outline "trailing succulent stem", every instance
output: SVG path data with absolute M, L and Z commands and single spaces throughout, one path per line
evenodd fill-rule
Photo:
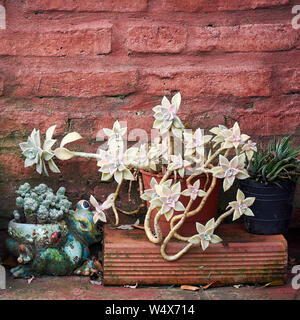
M 217 179 L 222 179 L 224 192 L 230 189 L 236 179 L 245 179 L 249 177 L 245 164 L 245 160 L 250 161 L 253 155 L 257 151 L 256 144 L 250 140 L 249 136 L 241 133 L 240 128 L 237 122 L 230 128 L 220 125 L 209 130 L 211 134 L 206 135 L 199 127 L 195 130 L 186 129 L 178 115 L 182 98 L 178 91 L 170 100 L 163 96 L 161 104 L 154 107 L 154 119 L 153 127 L 159 135 L 155 135 L 151 142 L 128 148 L 125 139 L 127 128 L 121 126 L 118 120 L 114 122 L 113 129 L 103 128 L 103 132 L 108 137 L 106 150 L 100 149 L 98 153 L 88 153 L 69 150 L 64 146 L 82 138 L 79 133 L 73 132 L 66 135 L 62 140 L 59 147 L 54 150 L 52 148 L 56 141 L 52 137 L 56 126 L 51 127 L 47 130 L 45 143 L 41 144 L 39 131 L 34 130 L 26 143 L 19 144 L 26 158 L 25 166 L 34 165 L 39 173 L 47 174 L 46 163 L 52 172 L 60 172 L 52 159 L 68 160 L 74 157 L 92 158 L 96 159 L 102 181 L 108 181 L 112 179 L 118 183 L 115 193 L 110 195 L 101 206 L 93 196 L 89 199 L 96 209 L 95 220 L 107 221 L 103 210 L 112 207 L 115 218 L 115 225 L 119 224 L 119 212 L 129 215 L 136 214 L 147 204 L 148 208 L 145 218 L 144 227 L 146 235 L 150 241 L 157 244 L 161 243 L 161 254 L 168 261 L 176 260 L 195 245 L 201 246 L 202 250 L 206 250 L 210 243 L 217 243 L 222 240 L 213 232 L 224 218 L 233 214 L 233 220 L 238 219 L 242 214 L 253 215 L 248 207 L 254 202 L 253 198 L 245 198 L 242 192 L 238 190 L 236 200 L 229 203 L 229 209 L 215 222 L 213 218 L 204 225 L 197 222 L 196 227 L 198 233 L 190 237 L 184 237 L 177 233 L 187 218 L 202 212 L 208 199 L 216 186 Z M 277 178 L 297 170 L 295 161 L 286 161 L 296 152 L 285 153 L 285 149 L 289 147 L 289 143 L 285 142 L 282 146 L 274 145 L 277 153 L 284 156 L 277 158 L 280 163 L 270 167 L 266 162 L 270 160 L 264 154 L 256 159 L 250 166 L 255 171 L 255 161 L 266 165 L 262 174 L 271 181 Z M 138 181 L 141 202 L 135 210 L 127 211 L 116 207 L 116 201 L 125 180 L 129 181 L 128 199 L 130 200 L 132 181 Z M 20 191 L 21 197 L 16 205 L 20 208 L 26 206 L 24 212 L 16 213 L 16 217 L 26 216 L 28 220 L 34 219 L 31 212 L 35 210 L 35 202 L 25 203 L 22 194 L 27 192 L 25 187 Z M 166 246 L 173 237 L 188 243 L 183 250 L 172 256 L 166 255 Z M 164 175 L 159 182 L 153 177 L 150 183 L 151 188 L 144 190 L 141 174 L 142 170 Z M 160 225 L 162 215 L 170 224 L 170 231 L 164 240 Z M 46 221 L 44 204 L 39 204 L 37 221 Z M 196 209 L 191 210 L 191 205 L 197 199 L 201 199 Z M 181 179 L 186 179 L 187 189 L 181 190 Z M 181 197 L 188 197 L 189 201 L 186 208 L 181 201 Z M 151 215 L 155 213 L 153 231 L 150 226 Z M 200 176 L 206 176 L 205 184 L 200 186 Z M 53 215 L 59 220 L 59 209 L 55 208 Z

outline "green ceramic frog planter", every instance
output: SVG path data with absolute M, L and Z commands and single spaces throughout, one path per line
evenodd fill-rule
M 18 189 L 16 203 L 19 210 L 14 211 L 14 219 L 9 222 L 8 231 L 9 236 L 6 241 L 7 246 L 12 255 L 16 257 L 19 265 L 11 270 L 14 277 L 28 277 L 40 275 L 55 275 L 86 274 L 87 269 L 92 267 L 93 263 L 90 259 L 89 246 L 101 240 L 102 236 L 100 219 L 95 219 L 95 214 L 91 212 L 89 202 L 84 200 L 79 201 L 74 212 L 70 208 L 71 204 L 65 195 L 65 188 L 61 187 L 54 195 L 53 190 L 42 184 L 32 189 L 27 182 Z

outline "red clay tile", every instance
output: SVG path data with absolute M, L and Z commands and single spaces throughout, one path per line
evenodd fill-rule
M 287 255 L 287 243 L 283 235 L 273 235 L 267 236 L 250 234 L 245 231 L 243 225 L 237 224 L 224 224 L 215 231 L 224 241 L 220 244 L 211 244 L 204 253 L 200 247 L 194 247 L 177 261 L 168 262 L 163 259 L 160 253 L 160 246 L 149 242 L 143 230 L 118 230 L 105 226 L 104 255 L 104 285 L 143 284 L 173 285 L 194 284 L 206 284 L 215 281 L 223 285 L 250 283 L 265 283 L 275 280 L 281 280 L 286 281 Z M 181 249 L 184 244 L 173 239 L 169 244 L 167 250 L 168 254 L 175 253 Z

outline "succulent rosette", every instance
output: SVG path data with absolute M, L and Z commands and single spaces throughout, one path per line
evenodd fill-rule
M 241 217 L 243 214 L 249 216 L 254 216 L 253 212 L 252 211 L 249 207 L 254 203 L 255 199 L 255 197 L 251 197 L 245 198 L 245 196 L 243 192 L 239 189 L 238 188 L 236 199 L 236 201 L 230 201 L 227 208 L 231 208 L 234 209 L 233 218 L 233 220 L 235 220 Z
M 191 165 L 191 162 L 183 159 L 181 154 L 176 155 L 170 155 L 171 161 L 168 166 L 168 170 L 173 171 L 177 170 L 180 176 L 183 178 L 185 173 L 185 169 Z
M 121 128 L 121 126 L 118 120 L 117 120 L 114 122 L 113 129 L 103 128 L 104 133 L 108 136 L 108 144 L 115 143 L 113 144 L 117 143 L 119 145 L 117 146 L 122 146 L 124 141 L 125 136 L 127 131 L 127 127 Z
M 149 189 L 144 190 L 144 192 L 141 197 L 143 200 L 150 201 L 156 198 L 159 198 L 159 194 L 156 191 L 156 186 L 159 185 L 159 184 L 155 178 L 153 176 L 150 182 L 150 184 L 151 188 Z M 172 179 L 170 179 L 166 181 L 161 184 L 163 185 L 170 188 L 170 187 L 172 183 Z
M 237 179 L 245 179 L 249 177 L 248 173 L 244 166 L 245 166 L 245 154 L 243 153 L 242 155 L 236 156 L 229 161 L 227 158 L 221 155 L 219 157 L 219 166 L 214 167 L 209 171 L 217 178 L 224 178 L 223 183 L 223 187 L 224 191 L 227 191 L 233 184 L 236 178 Z
M 155 185 L 155 190 L 159 197 L 153 198 L 150 202 L 151 206 L 157 209 L 160 213 L 165 215 L 166 220 L 169 221 L 172 217 L 174 213 L 174 211 L 184 211 L 185 209 L 184 205 L 179 201 L 179 198 L 181 194 L 181 187 L 180 182 L 178 182 L 169 188 L 168 186 L 163 184 L 159 185 Z
M 113 176 L 115 180 L 119 185 L 123 180 L 134 180 L 134 176 L 129 169 L 128 166 L 131 166 L 135 159 L 137 154 L 138 150 L 137 148 L 130 148 L 123 152 L 122 148 L 111 148 L 106 151 L 100 149 L 100 155 L 102 159 L 98 161 L 97 165 L 101 167 L 99 170 L 102 174 L 101 180 L 105 181 L 110 180 Z
M 107 222 L 106 215 L 104 211 L 112 207 L 113 203 L 114 192 L 107 197 L 107 199 L 101 204 L 99 204 L 97 200 L 91 195 L 89 201 L 90 199 L 90 202 L 95 209 L 93 219 L 94 224 L 95 224 L 99 221 L 103 222 Z
M 162 100 L 161 104 L 153 108 L 155 121 L 154 120 L 153 128 L 159 129 L 161 134 L 164 134 L 171 130 L 173 134 L 177 137 L 181 138 L 182 134 L 182 131 L 184 127 L 183 123 L 177 115 L 180 106 L 181 100 L 181 96 L 179 92 L 172 97 L 171 102 L 164 96 Z
M 254 152 L 257 152 L 257 148 L 256 143 L 251 141 L 252 140 L 248 140 L 243 146 L 241 151 L 245 153 L 248 160 L 249 161 L 251 160 L 254 154 Z
M 245 134 L 241 134 L 240 128 L 237 122 L 236 121 L 234 125 L 232 128 L 228 129 L 227 127 L 223 126 L 216 127 L 211 129 L 210 132 L 211 132 L 217 135 L 211 140 L 217 143 L 215 144 L 221 143 L 221 148 L 228 149 L 233 148 L 237 149 L 240 145 L 246 144 L 244 143 L 250 138 L 249 136 Z
M 198 233 L 190 238 L 189 238 L 188 242 L 189 242 L 196 245 L 201 243 L 202 250 L 205 251 L 211 242 L 212 243 L 218 243 L 222 241 L 222 239 L 218 236 L 214 234 L 215 224 L 215 222 L 214 217 L 207 222 L 205 226 L 202 224 L 198 222 L 196 222 L 196 229 Z
M 194 200 L 198 197 L 202 197 L 206 196 L 207 193 L 203 190 L 200 189 L 200 179 L 199 179 L 195 181 L 193 185 L 189 184 L 185 190 L 183 192 L 182 190 L 182 195 L 189 197 L 190 197 Z
M 199 127 L 194 133 L 188 132 L 184 132 L 185 150 L 185 156 L 189 157 L 190 156 L 194 155 L 196 153 L 197 155 L 204 156 L 204 145 L 208 143 L 211 139 L 213 135 L 204 135 L 202 130 Z
M 46 134 L 46 138 L 42 147 L 40 136 L 40 131 L 34 128 L 30 136 L 28 137 L 27 142 L 23 142 L 19 144 L 22 151 L 22 154 L 26 157 L 24 167 L 28 167 L 31 166 L 36 165 L 36 171 L 40 174 L 45 173 L 48 177 L 48 172 L 46 166 L 47 162 L 50 170 L 55 173 L 59 173 L 60 171 L 54 162 L 52 158 L 54 157 L 54 153 L 51 149 L 54 144 L 55 144 L 56 140 L 52 138 L 54 131 L 56 126 L 52 126 L 47 130 Z

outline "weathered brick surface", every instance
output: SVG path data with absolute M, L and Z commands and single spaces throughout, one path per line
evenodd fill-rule
M 4 109 L 0 114 L 0 137 L 4 137 L 15 131 L 18 131 L 24 133 L 30 133 L 35 128 L 40 130 L 41 134 L 44 134 L 49 127 L 56 124 L 56 133 L 60 134 L 64 133 L 67 127 L 68 116 L 66 112 L 45 113 L 34 111 L 35 112 L 22 110 L 23 111 L 13 111 L 8 109 Z
M 283 93 L 287 93 L 299 92 L 300 90 L 300 70 L 298 67 L 297 69 L 293 68 L 286 68 L 279 71 L 279 81 L 278 86 L 279 84 Z
M 0 49 L 0 55 L 38 56 L 63 56 L 86 55 L 91 55 L 108 54 L 111 50 L 111 28 L 106 27 L 95 29 L 89 29 L 87 26 L 87 29 L 81 30 L 60 30 L 45 32 L 25 32 L 21 31 L 15 32 L 0 32 L 0 40 L 1 44 Z
M 35 184 L 45 182 L 55 189 L 62 185 L 66 186 L 73 203 L 94 193 L 102 200 L 115 189 L 115 183 L 101 183 L 96 161 L 77 158 L 65 162 L 56 161 L 62 173 L 47 178 L 39 176 L 33 168 L 23 168 L 23 159 L 18 144 L 25 140 L 33 128 L 40 129 L 43 135 L 49 126 L 57 124 L 55 136 L 59 141 L 68 132 L 77 131 L 84 137 L 83 141 L 70 145 L 73 150 L 95 152 L 100 144 L 95 139 L 103 127 L 111 127 L 116 119 L 126 121 L 130 132 L 135 128 L 142 128 L 150 136 L 153 118 L 152 108 L 160 102 L 163 95 L 171 96 L 180 89 L 182 96 L 182 104 L 179 115 L 188 127 L 208 129 L 219 124 L 231 126 L 238 120 L 242 131 L 250 135 L 257 141 L 265 141 L 277 134 L 292 134 L 296 142 L 300 144 L 300 80 L 299 76 L 300 32 L 291 27 L 293 0 L 233 0 L 229 1 L 193 0 L 101 0 L 44 0 L 5 1 L 7 28 L 0 31 L 0 226 L 6 223 L 14 208 L 15 188 L 26 181 Z M 136 207 L 126 197 L 127 190 L 123 190 L 119 201 L 128 204 L 128 209 Z M 127 218 L 122 216 L 122 220 L 125 224 Z
M 285 5 L 289 3 L 289 0 L 236 0 L 226 1 L 218 0 L 214 1 L 206 0 L 189 0 L 185 1 L 177 0 L 162 0 L 162 8 L 166 10 L 175 11 L 197 12 L 198 11 L 226 11 L 241 10 L 261 8 L 272 7 L 274 6 Z
M 298 34 L 290 25 L 262 24 L 258 24 L 254 25 L 225 26 L 217 27 L 196 27 L 191 29 L 191 38 L 189 46 L 191 50 L 200 51 L 211 51 L 213 50 L 230 52 L 239 51 L 273 51 L 286 50 L 290 49 L 296 45 Z
M 270 96 L 270 81 L 271 71 L 259 69 L 255 70 L 230 68 L 225 68 L 220 70 L 210 69 L 190 69 L 192 70 L 177 68 L 168 70 L 151 70 L 146 74 L 144 75 L 146 92 L 150 95 L 155 95 L 160 96 L 166 94 L 170 94 L 172 91 L 181 90 L 182 94 L 187 97 L 206 96 L 211 96 L 230 95 L 242 97 L 255 96 Z
M 89 0 L 85 1 L 79 0 L 55 0 L 57 1 L 49 0 L 42 1 L 36 0 L 26 0 L 26 6 L 27 10 L 32 11 L 76 11 L 99 12 L 103 11 L 122 12 L 127 12 L 144 11 L 147 7 L 147 0 L 137 0 L 139 1 L 125 0 L 120 1 L 118 0 L 104 0 L 100 1 L 96 0 Z
M 126 46 L 130 51 L 144 53 L 177 53 L 182 52 L 185 46 L 187 35 L 186 29 L 180 25 L 174 26 L 167 26 L 163 25 L 157 26 L 145 26 L 137 26 L 131 27 L 128 31 Z
M 24 168 L 24 166 L 23 159 L 15 156 L 15 154 L 11 153 L 8 153 L 4 154 L 0 154 L 0 157 L 1 167 L 6 170 L 3 173 L 11 178 L 16 179 L 20 179 L 29 178 L 36 175 L 31 168 Z
M 54 70 L 49 73 L 30 73 L 18 75 L 18 83 L 22 84 L 15 89 L 14 94 L 18 96 L 38 96 L 47 97 L 51 96 L 74 97 L 94 97 L 106 95 L 110 96 L 115 95 L 125 95 L 134 92 L 137 82 L 137 74 L 135 70 L 119 71 L 102 70 L 98 72 L 96 71 L 85 72 L 75 71 L 71 71 L 59 72 Z
M 3 93 L 3 89 L 4 81 L 2 77 L 0 75 L 0 97 Z

